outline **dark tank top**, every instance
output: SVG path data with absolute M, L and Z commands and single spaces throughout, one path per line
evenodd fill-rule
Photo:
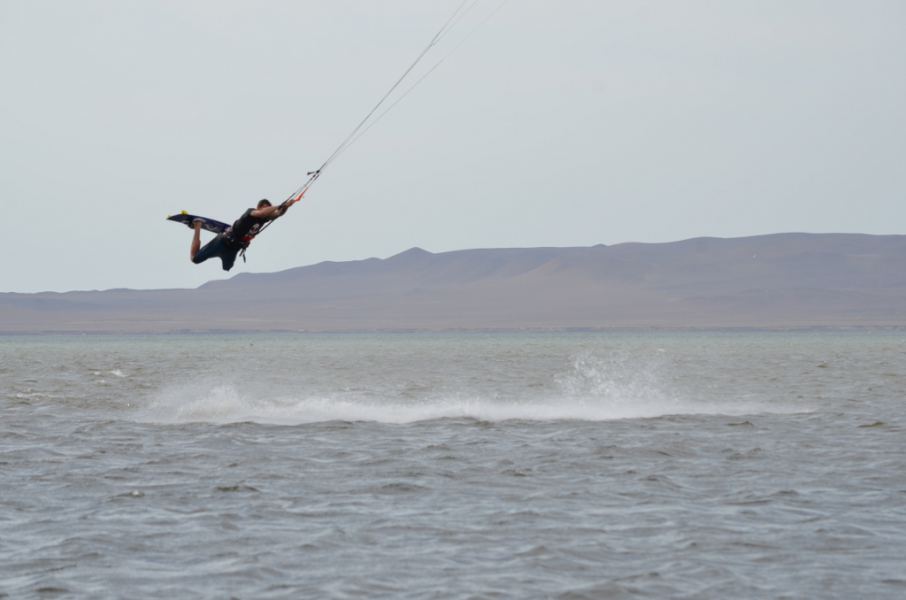
M 259 232 L 262 225 L 268 221 L 268 219 L 255 217 L 251 214 L 254 209 L 250 208 L 238 219 L 233 224 L 226 232 L 225 234 L 231 241 L 244 246 L 248 244 L 255 235 Z

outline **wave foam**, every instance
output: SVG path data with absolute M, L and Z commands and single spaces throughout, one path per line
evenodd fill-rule
M 427 389 L 421 398 L 401 398 L 375 392 L 369 397 L 349 397 L 340 392 L 333 397 L 295 392 L 269 395 L 259 387 L 252 393 L 245 393 L 232 384 L 200 382 L 161 390 L 141 413 L 142 420 L 167 423 L 210 422 L 221 424 L 243 422 L 290 425 L 330 421 L 368 421 L 388 423 L 406 423 L 449 418 L 469 418 L 487 421 L 523 420 L 538 421 L 569 420 L 599 421 L 699 414 L 739 415 L 777 411 L 757 402 L 716 402 L 689 401 L 658 386 L 657 369 L 634 369 L 610 361 L 606 363 L 587 355 L 577 358 L 571 371 L 554 379 L 553 391 L 536 393 L 535 397 L 502 398 L 500 392 L 449 394 L 441 397 Z
M 418 403 L 349 401 L 324 398 L 291 399 L 287 398 L 265 400 L 242 398 L 233 387 L 223 386 L 211 390 L 208 395 L 186 401 L 178 398 L 179 394 L 158 401 L 145 412 L 148 420 L 163 422 L 209 422 L 220 423 L 251 422 L 286 425 L 331 421 L 369 421 L 389 423 L 408 423 L 448 418 L 470 418 L 485 421 L 524 420 L 540 421 L 563 420 L 579 420 L 596 421 L 663 416 L 673 414 L 691 414 L 699 411 L 672 406 L 661 406 L 654 404 L 616 407 L 572 400 L 554 403 L 530 402 L 506 402 L 495 400 L 469 399 L 443 399 Z

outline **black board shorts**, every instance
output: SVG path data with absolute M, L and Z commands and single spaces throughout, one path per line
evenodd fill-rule
M 223 235 L 219 234 L 200 249 L 192 260 L 193 263 L 199 264 L 215 256 L 220 257 L 222 262 L 223 270 L 228 271 L 232 268 L 235 262 L 237 255 L 241 248 Z

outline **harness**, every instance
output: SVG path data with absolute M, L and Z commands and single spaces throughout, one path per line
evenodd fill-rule
M 231 242 L 240 246 L 239 255 L 245 263 L 246 261 L 246 252 L 253 240 L 263 231 L 277 219 L 285 213 L 289 200 L 283 202 L 280 206 L 283 210 L 280 214 L 261 223 L 255 223 L 244 236 L 238 241 L 231 235 L 232 227 L 225 232 L 225 235 Z
M 252 240 L 254 239 L 255 235 L 245 235 L 240 243 L 241 247 L 239 254 L 245 264 L 246 260 L 246 252 Z
M 272 219 L 265 220 L 250 216 L 253 209 L 249 209 L 224 232 L 224 237 L 232 244 L 239 247 L 239 254 L 246 263 L 246 252 L 252 241 L 264 228 Z M 244 232 L 241 238 L 236 237 L 237 229 L 239 233 Z

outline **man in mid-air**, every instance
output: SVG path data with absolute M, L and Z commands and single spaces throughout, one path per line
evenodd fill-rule
M 290 206 L 299 200 L 293 199 L 274 207 L 266 198 L 258 202 L 256 209 L 250 208 L 225 231 L 217 236 L 202 247 L 200 243 L 200 232 L 203 222 L 200 218 L 193 221 L 194 233 L 190 251 L 190 258 L 193 263 L 199 264 L 215 256 L 220 257 L 224 271 L 229 271 L 233 266 L 238 253 L 248 245 L 266 223 L 283 215 Z

